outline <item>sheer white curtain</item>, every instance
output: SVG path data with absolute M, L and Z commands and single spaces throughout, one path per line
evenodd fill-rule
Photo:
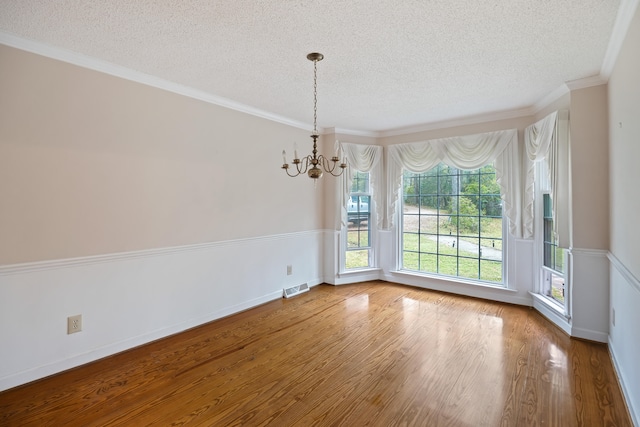
M 509 222 L 510 233 L 517 237 L 522 237 L 521 202 L 522 198 L 519 155 L 516 129 L 431 140 L 420 142 L 393 145 L 388 147 L 388 156 L 387 173 L 388 177 L 387 206 L 385 228 L 393 227 L 393 219 L 400 193 L 403 169 L 418 173 L 424 172 L 434 167 L 441 162 L 460 169 L 469 170 L 477 169 L 492 162 L 496 170 L 496 178 L 501 190 L 501 197 L 503 201 L 503 211 Z
M 370 176 L 370 189 L 374 202 L 377 215 L 378 227 L 381 228 L 383 219 L 382 213 L 380 209 L 383 204 L 380 199 L 384 191 L 383 163 L 382 158 L 383 149 L 381 146 L 344 143 L 340 143 L 349 164 L 345 172 L 342 206 L 341 211 L 341 220 L 342 226 L 346 226 L 347 222 L 347 205 L 353 180 L 354 170 L 362 172 L 369 172 Z
M 525 129 L 525 146 L 526 156 L 524 160 L 524 171 L 525 187 L 523 205 L 523 226 L 525 238 L 532 238 L 534 233 L 534 207 L 535 162 L 546 161 L 549 175 L 548 180 L 551 184 L 550 194 L 552 201 L 552 215 L 559 246 L 565 248 L 570 247 L 570 161 L 570 148 L 568 118 L 568 111 L 556 111 Z

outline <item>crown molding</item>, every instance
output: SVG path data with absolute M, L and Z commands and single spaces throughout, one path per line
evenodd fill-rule
M 570 92 L 570 90 L 567 84 L 563 84 L 542 98 L 531 107 L 536 114 L 563 96 Z
M 525 107 L 523 108 L 486 113 L 447 120 L 400 128 L 377 132 L 379 137 L 399 136 L 404 135 L 421 132 L 475 124 L 532 116 L 535 112 L 532 107 Z
M 323 130 L 327 133 L 339 134 L 344 135 L 355 136 L 366 137 L 370 137 L 374 138 L 379 137 L 380 132 L 374 131 L 364 131 L 347 129 L 339 128 L 327 128 Z
M 638 7 L 640 0 L 621 0 L 621 3 L 616 18 L 600 72 L 600 74 L 607 82 L 612 72 L 623 43 L 625 39 L 632 20 Z
M 180 84 L 137 71 L 106 61 L 61 48 L 26 39 L 15 35 L 0 31 L 0 43 L 15 48 L 71 64 L 167 91 L 240 112 L 311 132 L 313 128 L 310 124 L 294 120 L 240 103 Z
M 600 75 L 596 75 L 587 77 L 570 81 L 568 81 L 565 83 L 570 91 L 601 85 L 607 83 L 607 79 Z

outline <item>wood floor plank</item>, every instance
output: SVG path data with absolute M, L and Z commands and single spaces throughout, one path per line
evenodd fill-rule
M 279 300 L 15 389 L 0 393 L 0 426 L 129 426 L 133 425 L 256 426 L 543 426 L 631 426 L 606 345 L 571 339 L 532 309 L 375 281 L 355 285 L 315 287 L 309 292 L 287 300 Z

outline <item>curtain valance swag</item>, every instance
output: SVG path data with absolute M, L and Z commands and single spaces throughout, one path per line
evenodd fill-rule
M 469 170 L 477 169 L 487 164 L 493 163 L 496 170 L 497 181 L 500 187 L 504 214 L 509 219 L 509 231 L 517 237 L 522 237 L 522 224 L 519 207 L 522 199 L 520 181 L 520 164 L 516 129 L 505 130 L 464 136 L 437 139 L 420 142 L 393 145 L 388 147 L 387 177 L 388 181 L 386 221 L 385 225 L 388 229 L 392 226 L 401 187 L 403 169 L 418 173 L 424 172 L 436 166 L 441 162 L 460 169 Z
M 568 117 L 568 112 L 563 110 L 554 112 L 525 129 L 525 146 L 526 156 L 524 160 L 524 189 L 523 212 L 523 229 L 525 238 L 532 238 L 534 233 L 534 214 L 535 174 L 535 162 L 546 161 L 548 171 L 547 182 L 551 183 L 550 194 L 552 201 L 552 215 L 559 246 L 565 248 L 570 247 L 570 199 L 570 143 Z
M 362 172 L 368 172 L 370 175 L 370 190 L 372 194 L 377 215 L 378 228 L 382 228 L 383 224 L 383 212 L 380 210 L 383 205 L 381 198 L 384 193 L 383 160 L 382 162 L 383 149 L 381 146 L 344 143 L 340 143 L 341 147 L 344 152 L 350 167 L 346 169 L 344 183 L 341 213 L 341 220 L 342 226 L 347 226 L 347 205 L 353 180 L 354 170 Z

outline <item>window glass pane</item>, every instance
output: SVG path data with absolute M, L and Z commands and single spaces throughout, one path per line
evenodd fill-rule
M 553 273 L 551 273 L 551 297 L 560 303 L 564 303 L 564 277 Z
M 404 231 L 407 232 L 413 232 L 417 233 L 419 231 L 420 227 L 420 219 L 416 212 L 416 214 L 411 214 L 405 213 L 404 217 L 405 219 L 405 226 Z
M 420 261 L 420 265 L 419 270 L 424 272 L 435 273 L 437 272 L 437 255 L 433 254 L 421 253 L 419 256 Z
M 459 241 L 457 236 L 438 236 L 437 239 L 437 248 L 433 248 L 431 252 L 436 252 L 440 254 L 452 255 L 457 256 L 457 249 Z M 421 245 L 421 251 L 425 251 L 427 248 L 423 249 L 425 247 Z M 429 244 L 427 247 L 431 249 L 433 245 Z M 432 241 L 436 241 L 434 238 Z M 431 240 L 431 238 L 428 239 Z
M 346 262 L 347 268 L 363 268 L 369 266 L 369 250 L 355 250 L 353 251 L 346 251 Z
M 444 255 L 440 254 L 438 257 L 438 273 L 440 274 L 452 276 L 457 276 L 457 257 L 449 255 Z
M 422 174 L 418 174 L 405 171 L 403 178 L 402 209 L 403 269 L 427 272 L 503 284 L 502 271 L 502 204 L 493 166 L 487 165 L 478 170 L 464 171 L 442 164 Z
M 480 269 L 480 279 L 485 281 L 494 282 L 500 282 L 503 280 L 502 273 L 502 263 L 499 261 L 491 261 L 484 259 L 480 261 L 481 268 Z
M 403 238 L 403 247 L 404 251 L 418 251 L 419 249 L 419 234 L 415 233 L 404 233 Z
M 355 171 L 353 177 L 351 193 L 369 193 L 369 174 L 358 171 Z
M 347 244 L 349 248 L 358 248 L 362 246 L 367 246 L 365 245 L 361 245 L 361 234 L 359 230 L 355 229 L 356 230 L 348 230 L 347 233 Z
M 425 212 L 419 216 L 420 226 L 420 230 L 422 233 L 437 234 L 439 229 L 439 218 L 436 211 L 431 212 L 431 211 L 425 209 L 420 212 Z
M 420 270 L 419 269 L 419 253 L 417 252 L 413 252 L 403 251 L 403 260 L 402 258 L 403 265 L 406 269 L 416 271 Z
M 563 305 L 565 301 L 565 290 L 564 275 L 545 269 L 543 269 L 543 294 L 555 301 Z
M 543 258 L 544 266 L 560 272 L 564 272 L 564 250 L 558 247 L 556 237 L 553 231 L 554 227 L 552 215 L 552 201 L 549 194 L 543 194 Z
M 462 256 L 459 260 L 460 270 L 460 276 L 466 278 L 475 279 L 479 279 L 479 259 L 462 258 Z
M 559 272 L 564 272 L 564 250 L 560 248 L 556 247 L 555 254 L 555 269 Z

